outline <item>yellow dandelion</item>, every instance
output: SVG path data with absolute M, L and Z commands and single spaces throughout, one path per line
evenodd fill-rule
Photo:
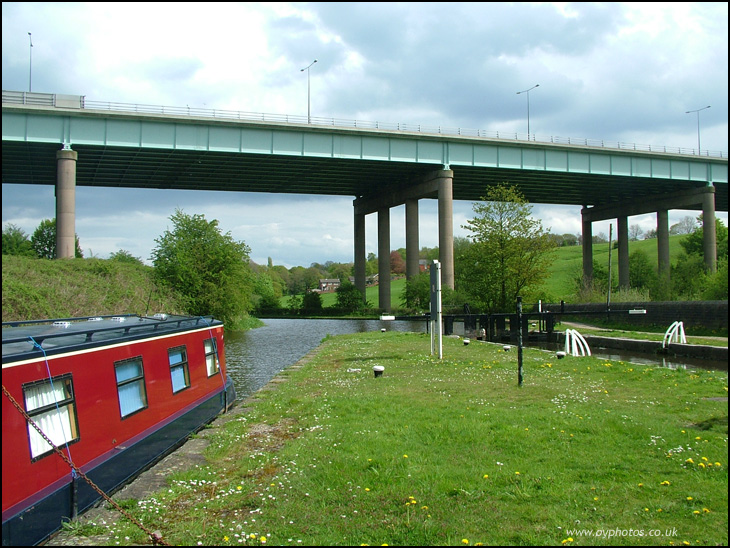
M 259 539 L 260 542 L 262 543 L 266 543 L 267 541 L 266 537 L 265 536 L 261 536 Z
M 660 485 L 664 486 L 668 486 L 672 484 L 669 481 L 665 480 L 663 481 L 662 481 Z
M 710 513 L 710 510 L 707 508 L 703 508 L 703 512 L 708 513 Z
M 229 537 L 228 536 L 224 536 L 223 539 L 226 543 L 227 542 L 229 541 Z
M 370 491 L 370 488 L 365 488 L 365 491 L 368 492 Z
M 520 475 L 520 473 L 521 472 L 517 471 L 516 470 L 515 475 Z
M 714 466 L 721 466 L 721 464 L 722 463 L 718 462 L 713 463 L 716 465 Z
M 408 458 L 408 456 L 409 455 L 405 454 L 404 453 L 403 458 Z
M 704 457 L 701 457 L 702 460 L 706 462 L 708 461 L 708 458 L 703 456 Z
M 639 487 L 643 487 L 645 485 L 643 483 L 639 483 L 638 485 Z
M 461 542 L 466 545 L 470 544 L 469 543 L 469 540 L 464 538 Z
M 692 513 L 696 515 L 700 514 L 700 511 L 699 510 L 696 510 Z
M 488 473 L 487 475 L 486 473 L 483 477 L 483 479 L 488 479 L 489 477 Z
M 701 463 L 698 463 L 698 467 L 705 468 L 706 466 L 703 462 L 699 462 Z
M 693 500 L 693 497 L 689 496 L 685 498 L 687 499 L 686 500 L 690 501 Z

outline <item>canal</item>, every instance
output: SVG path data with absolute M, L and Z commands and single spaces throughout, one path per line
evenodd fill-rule
M 389 321 L 362 319 L 264 319 L 265 326 L 243 332 L 226 332 L 226 356 L 229 374 L 233 381 L 239 398 L 245 398 L 261 388 L 278 373 L 296 362 L 320 344 L 321 340 L 328 336 L 372 331 L 389 330 L 426 333 L 426 321 Z M 602 359 L 674 368 L 698 368 L 727 370 L 729 364 L 715 361 L 624 352 L 613 349 L 591 349 L 592 355 Z M 464 324 L 455 323 L 455 334 L 459 335 Z M 545 350 L 560 350 L 556 346 Z

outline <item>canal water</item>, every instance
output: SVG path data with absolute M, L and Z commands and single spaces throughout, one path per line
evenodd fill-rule
M 426 333 L 426 321 L 403 321 L 324 319 L 265 319 L 264 326 L 243 332 L 226 332 L 226 356 L 229 374 L 233 381 L 239 398 L 244 398 L 254 393 L 280 372 L 296 362 L 320 344 L 327 335 L 334 335 L 373 331 L 388 330 Z M 614 361 L 620 361 L 674 368 L 701 368 L 727 371 L 728 363 L 677 357 L 667 357 L 650 354 L 629 353 L 612 349 L 591 349 L 592 355 L 599 358 Z M 456 323 L 454 327 L 456 335 L 462 335 L 463 324 Z M 549 350 L 562 350 L 556 347 L 544 347 Z

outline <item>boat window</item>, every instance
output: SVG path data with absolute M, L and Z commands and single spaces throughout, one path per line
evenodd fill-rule
M 23 389 L 26 411 L 33 421 L 56 446 L 62 445 L 79 439 L 79 435 L 72 379 L 70 374 L 58 377 L 30 383 L 23 385 Z M 38 432 L 32 425 L 28 424 L 31 455 L 33 461 L 52 452 L 53 448 Z
M 179 392 L 189 386 L 188 362 L 186 348 L 185 346 L 168 349 L 169 362 L 170 366 L 173 393 Z
M 215 339 L 206 339 L 204 342 L 206 359 L 206 363 L 208 376 L 211 376 L 215 374 L 219 371 L 219 365 L 217 352 L 217 348 Z
M 124 418 L 142 409 L 147 407 L 147 400 L 146 395 L 142 356 L 115 363 L 115 368 L 121 416 Z

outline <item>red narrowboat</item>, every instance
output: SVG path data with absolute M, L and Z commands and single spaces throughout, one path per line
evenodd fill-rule
M 44 542 L 67 521 L 97 503 L 101 495 L 59 455 L 54 445 L 105 494 L 114 492 L 184 442 L 187 437 L 233 405 L 236 390 L 226 372 L 223 323 L 212 318 L 158 314 L 150 316 L 127 315 L 2 323 L 2 544 L 7 545 L 34 545 Z

